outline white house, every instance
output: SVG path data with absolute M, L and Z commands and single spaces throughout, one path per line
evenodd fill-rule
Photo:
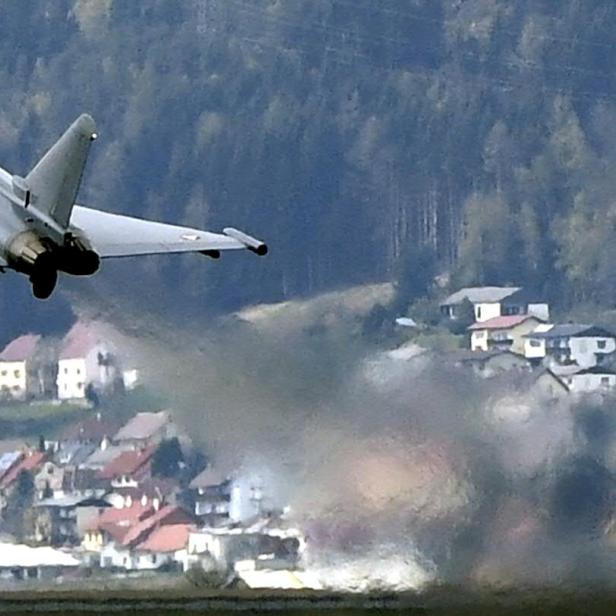
M 581 368 L 588 368 L 603 364 L 608 357 L 616 351 L 616 337 L 610 332 L 597 326 L 580 324 L 559 324 L 550 326 L 546 324 L 537 328 L 525 336 L 524 352 L 527 359 L 547 360 L 548 363 L 559 364 L 575 364 Z
M 29 396 L 39 393 L 39 383 L 35 369 L 36 351 L 41 338 L 39 335 L 28 334 L 16 338 L 5 347 L 0 354 L 0 391 L 2 396 L 22 400 Z
M 583 369 L 564 378 L 571 392 L 575 394 L 596 393 L 614 393 L 616 390 L 616 371 L 595 366 L 589 368 Z
M 461 289 L 448 297 L 439 305 L 442 314 L 452 319 L 458 318 L 464 302 L 470 302 L 473 307 L 475 322 L 484 322 L 496 317 L 503 316 L 530 315 L 535 316 L 542 320 L 547 320 L 549 316 L 549 304 L 522 288 L 518 287 L 471 287 Z
M 57 386 L 57 392 L 59 400 L 83 400 L 86 396 L 86 388 L 91 385 L 100 390 L 104 390 L 112 385 L 117 377 L 114 356 L 115 350 L 98 324 L 79 321 L 74 325 L 65 338 L 62 345 L 58 363 Z

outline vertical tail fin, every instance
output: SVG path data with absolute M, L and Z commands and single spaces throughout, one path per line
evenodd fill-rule
M 96 127 L 93 119 L 88 114 L 83 114 L 75 121 L 35 166 L 25 179 L 31 194 L 30 203 L 40 212 L 47 215 L 65 229 L 68 225 L 72 210 L 81 181 L 91 142 L 96 138 Z

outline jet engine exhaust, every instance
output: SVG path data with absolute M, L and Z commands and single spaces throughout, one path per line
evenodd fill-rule
M 72 238 L 67 246 L 60 248 L 41 238 L 34 231 L 27 231 L 18 235 L 11 243 L 8 250 L 8 259 L 14 269 L 28 275 L 31 283 L 34 296 L 39 299 L 47 299 L 52 293 L 57 283 L 58 271 L 77 276 L 86 276 L 94 274 L 100 267 L 100 257 L 78 238 Z
M 14 238 L 8 248 L 7 256 L 10 263 L 16 270 L 28 275 L 31 283 L 34 296 L 39 299 L 46 299 L 52 294 L 57 282 L 57 264 L 52 246 L 32 231 L 25 231 Z
M 100 268 L 100 259 L 98 254 L 89 247 L 81 238 L 76 237 L 72 237 L 68 240 L 67 245 L 57 250 L 56 254 L 57 262 L 57 268 L 61 271 L 74 276 L 86 276 L 93 275 Z

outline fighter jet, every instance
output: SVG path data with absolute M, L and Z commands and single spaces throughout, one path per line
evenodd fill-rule
M 68 129 L 25 177 L 14 175 L 0 167 L 0 271 L 11 269 L 29 276 L 34 297 L 41 299 L 49 298 L 55 288 L 59 272 L 77 276 L 91 276 L 99 269 L 101 259 L 168 253 L 194 252 L 216 259 L 223 250 L 247 249 L 261 256 L 268 252 L 265 243 L 232 227 L 225 228 L 221 234 L 115 214 L 81 206 L 75 203 L 91 144 L 97 137 L 95 121 L 88 114 L 82 114 Z

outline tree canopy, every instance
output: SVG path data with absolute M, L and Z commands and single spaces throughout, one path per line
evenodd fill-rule
M 281 300 L 341 286 L 408 275 L 406 261 L 415 249 L 430 248 L 440 271 L 452 271 L 454 281 L 477 284 L 515 283 L 543 290 L 550 298 L 584 299 L 612 305 L 616 282 L 611 265 L 615 230 L 614 175 L 609 171 L 616 161 L 616 72 L 612 60 L 616 14 L 612 0 L 545 2 L 538 0 L 411 0 L 285 0 L 218 0 L 123 2 L 116 0 L 21 0 L 0 6 L 0 71 L 4 84 L 0 109 L 0 161 L 13 172 L 25 173 L 77 114 L 88 110 L 97 120 L 100 133 L 80 197 L 87 205 L 215 229 L 231 224 L 268 240 L 273 250 L 265 261 L 234 254 L 215 264 L 193 256 L 109 262 L 92 282 L 72 285 L 43 309 L 31 301 L 27 280 L 12 276 L 3 281 L 2 306 L 7 329 L 31 326 L 48 329 L 65 327 L 67 306 L 77 293 L 107 307 L 110 289 L 118 301 L 185 316 L 230 309 L 252 302 Z M 426 286 L 419 276 L 417 292 Z

